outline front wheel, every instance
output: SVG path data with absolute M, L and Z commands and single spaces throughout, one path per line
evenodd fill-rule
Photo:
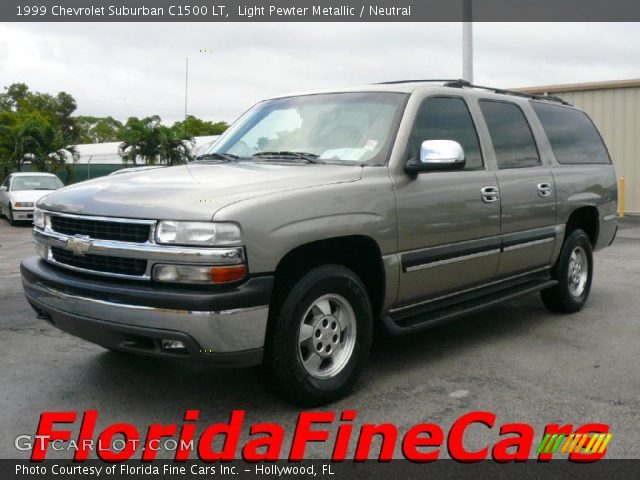
M 572 313 L 581 310 L 587 300 L 590 290 L 593 273 L 593 258 L 591 241 L 587 234 L 581 229 L 576 229 L 569 234 L 565 241 L 558 260 L 553 271 L 554 278 L 558 280 L 557 286 L 541 291 L 541 297 L 546 307 L 553 312 Z
M 10 225 L 14 226 L 16 225 L 16 221 L 14 219 L 12 207 L 10 205 L 8 213 L 8 217 L 7 217 L 10 224 Z
M 340 265 L 323 265 L 312 270 L 300 277 L 288 292 L 284 292 L 280 305 L 276 305 L 267 337 L 264 362 L 262 368 L 263 380 L 277 394 L 298 405 L 311 406 L 324 404 L 344 396 L 352 387 L 362 371 L 370 350 L 372 335 L 372 311 L 366 288 L 354 272 Z

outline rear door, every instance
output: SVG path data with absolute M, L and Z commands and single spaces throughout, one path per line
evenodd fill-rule
M 498 277 L 509 276 L 547 266 L 551 259 L 556 233 L 555 223 L 556 211 L 556 196 L 553 176 L 549 167 L 542 164 L 538 148 L 531 128 L 523 110 L 518 104 L 506 101 L 480 99 L 479 105 L 489 131 L 498 168 L 496 172 L 501 201 L 501 226 L 502 250 L 498 271 Z

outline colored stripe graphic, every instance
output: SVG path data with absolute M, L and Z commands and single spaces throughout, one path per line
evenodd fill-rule
M 573 434 L 570 434 L 563 446 L 561 450 L 561 453 L 567 453 L 567 451 L 570 445 L 574 442 L 575 434 L 571 433 Z
M 536 453 L 539 454 L 543 452 L 543 449 L 546 443 L 550 436 L 550 434 L 545 434 L 542 440 L 539 445 Z
M 607 434 L 605 439 L 602 443 L 598 452 L 599 453 L 603 453 L 605 450 L 612 437 L 612 434 L 610 433 L 608 434 Z
M 581 434 L 573 433 L 568 436 L 564 434 L 545 434 L 537 449 L 537 454 L 552 454 L 557 452 L 570 454 L 580 452 L 584 447 L 584 453 L 590 454 L 603 453 L 612 437 L 612 433 L 605 433 Z

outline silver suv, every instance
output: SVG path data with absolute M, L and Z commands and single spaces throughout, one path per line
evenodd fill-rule
M 546 306 L 554 312 L 577 312 L 586 302 L 593 274 L 592 252 L 611 244 L 616 234 L 617 177 L 599 133 L 585 113 L 557 99 L 474 86 L 462 81 L 408 81 L 274 98 L 257 104 L 240 118 L 208 152 L 189 165 L 148 170 L 95 179 L 58 190 L 40 201 L 35 212 L 34 235 L 38 256 L 24 260 L 21 268 L 25 295 L 40 317 L 63 330 L 113 350 L 167 357 L 205 360 L 228 366 L 259 365 L 268 386 L 293 403 L 320 405 L 347 394 L 366 364 L 376 322 L 392 334 L 410 333 L 522 295 L 539 291 Z

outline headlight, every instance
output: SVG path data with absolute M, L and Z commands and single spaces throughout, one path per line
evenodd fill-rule
M 36 208 L 33 213 L 33 225 L 38 228 L 44 229 L 45 227 L 45 215 L 43 211 L 37 208 Z
M 189 222 L 167 221 L 162 221 L 157 224 L 155 236 L 157 243 L 164 244 L 186 245 L 197 246 L 237 246 L 242 245 L 242 237 L 240 227 L 234 223 Z
M 15 208 L 32 208 L 34 207 L 34 203 L 32 202 L 15 202 L 14 205 Z

